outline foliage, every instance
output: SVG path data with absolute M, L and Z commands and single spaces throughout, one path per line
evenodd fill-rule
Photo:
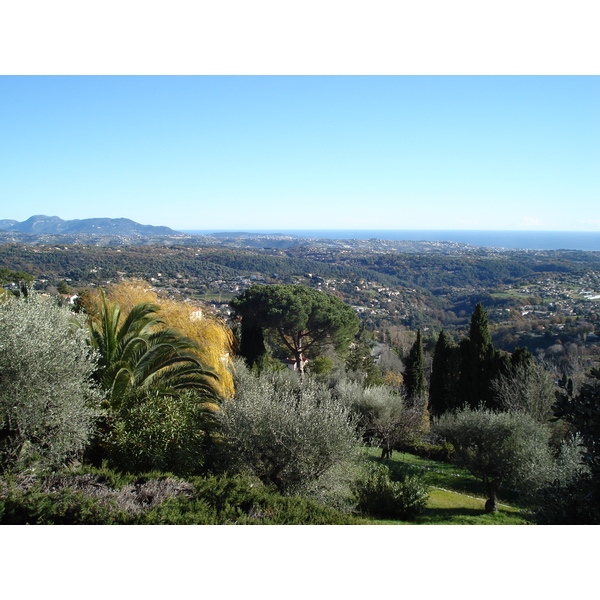
M 447 441 L 444 441 L 440 444 L 431 444 L 426 442 L 404 443 L 401 447 L 403 452 L 405 452 L 428 459 L 439 461 L 450 462 L 454 451 L 454 446 Z
M 0 304 L 0 469 L 21 469 L 39 462 L 41 466 L 55 467 L 81 454 L 93 433 L 102 395 L 91 379 L 96 366 L 96 357 L 89 351 L 83 321 L 49 300 L 45 301 L 31 294 L 27 299 L 10 301 Z
M 420 407 L 407 406 L 404 398 L 390 389 L 386 386 L 379 386 L 363 387 L 361 383 L 345 379 L 336 383 L 332 390 L 333 394 L 341 400 L 355 415 L 364 433 L 364 440 L 371 444 L 378 445 L 382 448 L 382 456 L 389 456 L 392 450 L 405 444 L 416 443 L 420 440 L 425 430 L 426 424 L 423 417 L 423 412 Z
M 532 362 L 517 362 L 511 365 L 506 373 L 499 373 L 491 383 L 497 402 L 503 411 L 523 412 L 531 416 L 540 423 L 548 422 L 552 415 L 551 407 L 554 401 L 555 385 L 552 376 L 541 366 Z M 514 352 L 513 357 L 518 353 Z
M 302 381 L 292 372 L 264 372 L 256 376 L 238 363 L 236 374 L 236 397 L 224 405 L 218 415 L 231 464 L 256 476 L 266 484 L 273 484 L 283 494 L 300 494 L 322 497 L 339 487 L 343 496 L 344 479 L 350 476 L 360 440 L 348 408 L 338 400 L 323 386 L 307 375 Z
M 214 411 L 217 406 L 205 402 L 192 391 L 182 391 L 172 394 L 162 394 L 150 390 L 143 392 L 133 393 L 119 409 L 110 416 L 108 431 L 102 442 L 106 450 L 105 455 L 109 465 L 126 472 L 139 473 L 156 470 L 170 472 L 180 476 L 199 474 L 204 466 L 212 441 L 210 434 L 214 429 L 215 423 Z
M 327 356 L 318 356 L 312 359 L 308 365 L 308 371 L 313 374 L 320 375 L 326 374 L 333 368 L 334 364 L 331 358 Z
M 289 525 L 310 524 L 315 525 L 352 524 L 359 523 L 359 520 L 313 500 L 296 496 L 282 496 L 273 489 L 247 477 L 239 475 L 231 476 L 220 475 L 201 479 L 197 478 L 192 479 L 195 489 L 190 498 L 173 498 L 144 515 L 141 521 L 146 524 L 268 524 Z
M 212 369 L 218 377 L 210 382 L 222 397 L 230 397 L 233 393 L 233 383 L 231 361 L 234 349 L 234 341 L 231 329 L 220 319 L 210 314 L 207 310 L 192 306 L 188 303 L 168 299 L 160 297 L 144 283 L 127 281 L 122 283 L 112 285 L 108 288 L 107 295 L 109 302 L 120 305 L 122 313 L 127 314 L 137 304 L 145 302 L 158 306 L 160 318 L 166 327 L 174 329 L 194 343 L 189 350 L 196 355 L 200 362 Z M 96 303 L 98 310 L 101 305 L 100 301 Z
M 352 308 L 336 297 L 305 286 L 281 285 L 253 286 L 231 301 L 231 305 L 237 316 L 242 319 L 242 340 L 246 331 L 258 328 L 272 330 L 276 332 L 282 345 L 294 358 L 299 372 L 303 372 L 305 354 L 310 351 L 316 351 L 327 343 L 337 348 L 347 347 L 359 328 L 359 322 Z
M 31 284 L 34 280 L 33 276 L 23 271 L 12 271 L 5 267 L 0 267 L 0 284 L 11 283 L 22 285 L 23 284 Z
M 418 515 L 423 513 L 427 505 L 428 491 L 417 476 L 407 474 L 399 481 L 392 481 L 390 477 L 390 471 L 387 466 L 381 464 L 377 465 L 370 465 L 359 480 L 352 487 L 357 498 L 358 508 L 365 513 L 376 517 L 410 520 L 415 519 Z
M 14 525 L 19 524 L 46 525 L 83 524 L 91 525 L 104 524 L 116 524 L 123 521 L 124 515 L 120 514 L 83 493 L 64 488 L 57 492 L 44 492 L 34 488 L 27 490 L 10 491 L 4 498 L 0 497 L 0 524 Z
M 375 364 L 374 358 L 372 355 L 372 342 L 364 328 L 362 326 L 360 332 L 357 337 L 356 341 L 352 343 L 346 357 L 345 366 L 347 371 L 361 376 L 363 387 L 368 387 L 383 384 L 383 379 L 382 374 Z
M 552 478 L 553 466 L 548 444 L 549 433 L 547 429 L 528 415 L 520 413 L 496 413 L 484 408 L 474 409 L 466 408 L 456 413 L 446 413 L 436 422 L 435 431 L 452 443 L 455 449 L 453 460 L 470 471 L 475 476 L 483 481 L 488 499 L 485 509 L 491 512 L 496 510 L 497 492 L 503 482 L 534 490 Z
M 404 382 L 407 399 L 412 402 L 424 396 L 426 392 L 425 374 L 424 367 L 424 356 L 420 328 L 417 333 L 417 338 L 410 350 L 405 362 L 406 369 L 404 375 Z
M 483 403 L 487 408 L 495 408 L 491 386 L 491 382 L 497 372 L 497 363 L 499 356 L 493 345 L 488 324 L 487 313 L 480 302 L 475 308 L 470 321 L 469 337 L 461 341 L 461 375 L 459 388 L 461 399 L 460 405 L 475 408 Z
M 573 382 L 564 377 L 561 383 L 561 390 L 556 393 L 556 399 L 553 409 L 556 419 L 562 419 L 571 425 L 579 435 L 580 455 L 579 469 L 566 480 L 558 481 L 544 489 L 540 495 L 538 508 L 534 516 L 537 522 L 543 524 L 600 524 L 600 369 L 595 368 L 589 374 L 590 381 L 583 384 L 578 393 L 574 392 Z
M 439 335 L 435 348 L 433 358 L 429 392 L 429 410 L 432 416 L 439 416 L 445 412 L 458 407 L 459 390 L 458 389 L 460 369 L 460 356 L 459 349 L 447 332 L 442 330 Z
M 164 393 L 173 393 L 178 390 L 193 389 L 208 399 L 217 400 L 218 396 L 211 382 L 217 378 L 212 369 L 202 364 L 193 352 L 197 347 L 196 342 L 183 336 L 177 330 L 163 326 L 165 322 L 156 315 L 160 309 L 157 305 L 144 302 L 134 305 L 122 321 L 121 306 L 115 303 L 109 304 L 103 293 L 99 322 L 90 321 L 90 338 L 92 347 L 100 356 L 98 367 L 98 380 L 108 394 L 110 407 L 114 409 L 119 407 L 127 396 L 133 392 L 158 388 Z
M 35 482 L 26 486 L 18 486 L 13 483 L 0 488 L 0 524 L 139 524 L 143 525 L 192 524 L 210 525 L 229 524 L 359 524 L 360 520 L 308 499 L 283 496 L 254 480 L 239 476 L 216 476 L 204 478 L 193 477 L 185 482 L 158 472 L 137 477 L 114 488 L 107 487 L 105 479 L 96 475 L 63 476 Z M 116 473 L 110 479 L 118 479 Z

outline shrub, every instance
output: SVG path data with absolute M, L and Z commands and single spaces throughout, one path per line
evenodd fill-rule
M 427 504 L 428 492 L 418 476 L 406 473 L 400 481 L 392 481 L 390 477 L 390 471 L 387 466 L 380 464 L 376 465 L 369 465 L 362 476 L 353 486 L 359 510 L 370 515 L 385 518 L 408 520 L 414 520 L 418 515 L 423 513 Z
M 55 467 L 80 454 L 86 446 L 93 432 L 102 394 L 91 380 L 97 362 L 88 347 L 82 320 L 50 300 L 43 301 L 30 294 L 27 299 L 9 300 L 0 304 L 0 470 L 7 470 L 38 466 Z
M 424 442 L 409 443 L 401 444 L 398 449 L 405 452 L 416 455 L 429 460 L 433 460 L 445 462 L 450 462 L 454 451 L 454 447 L 451 443 L 444 441 L 440 444 L 432 444 Z
M 180 525 L 193 524 L 211 525 L 216 524 L 350 524 L 360 522 L 356 518 L 308 499 L 297 497 L 286 497 L 252 479 L 240 476 L 214 476 L 206 478 L 194 477 L 184 481 L 156 473 L 133 478 L 120 475 L 104 468 L 93 473 L 65 474 L 33 481 L 15 480 L 8 483 L 0 481 L 0 524 L 7 524 L 176 524 Z M 109 482 L 118 483 L 117 489 L 110 487 Z
M 337 497 L 342 494 L 344 479 L 351 476 L 352 466 L 356 459 L 360 440 L 348 408 L 330 394 L 326 388 L 307 376 L 301 379 L 291 372 L 263 373 L 256 377 L 239 364 L 236 375 L 236 394 L 233 400 L 226 403 L 218 415 L 226 445 L 229 464 L 253 474 L 266 484 L 272 484 L 283 494 L 301 494 L 325 498 L 333 488 L 338 487 Z
M 354 524 L 357 519 L 310 499 L 298 497 L 282 496 L 269 486 L 264 486 L 248 477 L 237 476 L 215 476 L 191 479 L 196 489 L 190 498 L 179 497 L 170 499 L 154 509 L 140 516 L 137 522 L 144 524 L 234 524 L 242 525 L 257 524 L 298 525 L 305 524 L 317 525 Z
M 117 411 L 111 412 L 108 432 L 103 441 L 106 459 L 111 467 L 133 473 L 141 473 L 149 471 L 166 471 L 182 476 L 197 474 L 201 472 L 211 440 L 209 432 L 215 424 L 211 406 L 205 403 L 192 392 L 181 392 L 171 395 L 148 391 L 131 395 L 126 403 Z
M 533 492 L 552 477 L 555 467 L 548 444 L 550 430 L 525 413 L 495 412 L 481 408 L 475 410 L 466 408 L 456 413 L 446 413 L 440 417 L 435 427 L 437 433 L 452 443 L 455 449 L 453 461 L 469 470 L 474 476 L 482 480 L 488 499 L 485 510 L 492 512 L 496 510 L 497 491 L 504 482 L 517 486 L 522 490 Z
M 424 411 L 422 406 L 407 406 L 404 398 L 386 386 L 379 386 L 363 387 L 360 383 L 345 379 L 336 383 L 333 392 L 356 416 L 364 431 L 366 441 L 372 444 L 379 444 L 383 449 L 383 456 L 389 455 L 394 448 L 398 448 L 405 444 L 418 443 L 425 432 L 427 424 Z

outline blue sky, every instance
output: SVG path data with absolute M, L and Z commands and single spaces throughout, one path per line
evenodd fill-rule
M 22 221 L 35 214 L 57 215 L 65 219 L 96 217 L 126 217 L 145 224 L 165 225 L 178 229 L 500 229 L 600 231 L 600 77 L 588 76 L 125 76 L 1 76 L 0 81 L 0 217 Z

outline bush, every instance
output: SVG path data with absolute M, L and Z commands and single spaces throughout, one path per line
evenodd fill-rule
M 404 520 L 413 520 L 425 510 L 428 498 L 428 492 L 418 476 L 406 473 L 400 481 L 392 481 L 390 477 L 390 470 L 386 465 L 378 465 L 369 465 L 364 474 L 353 486 L 359 510 L 376 517 Z
M 192 392 L 182 392 L 172 395 L 149 392 L 141 392 L 129 397 L 127 402 L 118 410 L 111 413 L 108 433 L 102 441 L 107 461 L 111 467 L 132 473 L 141 473 L 149 471 L 166 471 L 182 476 L 197 474 L 201 472 L 211 440 L 209 432 L 214 427 L 214 414 L 210 406 L 205 403 Z
M 24 479 L 0 482 L 0 524 L 151 524 L 206 525 L 231 524 L 358 524 L 358 519 L 308 499 L 296 497 L 285 497 L 254 480 L 240 476 L 214 476 L 206 478 L 194 477 L 184 481 L 162 474 L 155 473 L 137 477 L 126 477 L 103 468 L 89 473 L 65 474 L 34 480 Z
M 440 444 L 433 444 L 421 442 L 401 444 L 398 449 L 401 451 L 416 455 L 429 460 L 434 460 L 444 462 L 450 462 L 454 451 L 454 447 L 451 443 L 444 441 Z
M 427 427 L 426 416 L 423 406 L 407 406 L 404 398 L 386 386 L 379 386 L 363 387 L 360 383 L 345 379 L 337 382 L 333 388 L 333 393 L 355 414 L 365 433 L 365 440 L 372 445 L 378 444 L 389 457 L 392 450 L 400 448 L 405 444 L 418 444 Z
M 102 394 L 92 381 L 96 360 L 89 350 L 86 340 L 87 330 L 83 328 L 83 320 L 50 300 L 41 300 L 30 294 L 26 299 L 8 300 L 0 304 L 0 470 L 23 469 L 30 467 L 55 467 L 82 453 L 93 432 Z
M 237 476 L 216 476 L 192 479 L 195 491 L 191 498 L 172 498 L 140 517 L 137 522 L 144 524 L 234 524 L 242 525 L 257 524 L 297 525 L 307 524 L 316 525 L 352 524 L 358 521 L 354 518 L 313 500 L 299 497 L 282 496 L 271 488 L 246 477 Z
M 435 426 L 436 433 L 451 442 L 455 449 L 453 461 L 467 469 L 483 482 L 488 499 L 486 510 L 491 513 L 496 510 L 497 493 L 502 483 L 508 483 L 522 490 L 532 493 L 554 476 L 555 466 L 548 443 L 550 434 L 549 429 L 525 413 L 495 412 L 483 408 L 475 409 L 466 408 L 456 413 L 446 413 L 440 417 Z
M 236 375 L 236 397 L 224 405 L 218 416 L 222 428 L 229 465 L 256 476 L 265 484 L 272 484 L 283 494 L 298 494 L 325 499 L 333 491 L 338 500 L 343 495 L 346 479 L 352 475 L 352 467 L 357 457 L 360 440 L 349 411 L 341 402 L 332 397 L 326 388 L 306 375 L 302 380 L 292 372 L 263 373 L 256 377 L 239 364 Z

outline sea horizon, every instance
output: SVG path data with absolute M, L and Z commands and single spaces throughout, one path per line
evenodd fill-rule
M 450 242 L 469 244 L 477 246 L 508 249 L 541 250 L 567 250 L 600 251 L 600 231 L 550 231 L 500 230 L 444 230 L 344 229 L 215 229 L 202 230 L 179 230 L 185 233 L 203 235 L 235 233 L 242 233 L 262 235 L 286 235 L 316 239 L 357 240 L 380 239 L 378 240 L 405 241 Z

